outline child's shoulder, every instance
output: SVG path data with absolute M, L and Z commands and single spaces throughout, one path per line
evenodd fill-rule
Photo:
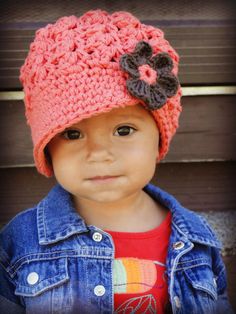
M 0 235 L 8 236 L 12 236 L 16 234 L 22 230 L 26 231 L 32 228 L 36 222 L 37 216 L 37 205 L 34 206 L 29 208 L 24 209 L 16 215 L 8 222 L 2 227 L 0 231 Z
M 40 200 L 40 201 L 31 207 L 25 209 L 20 212 L 16 215 L 7 223 L 1 228 L 0 233 L 0 263 L 5 255 L 9 263 L 12 258 L 14 260 L 28 254 L 29 251 L 33 251 L 38 249 L 38 230 L 37 226 L 38 216 L 38 207 L 41 203 L 43 199 Z
M 222 248 L 222 244 L 219 240 L 217 235 L 204 216 L 197 212 L 187 208 L 180 203 L 173 195 L 162 189 L 154 185 L 150 184 L 146 186 L 145 191 L 149 193 L 152 197 L 170 209 L 172 216 L 172 224 L 173 228 L 193 242 L 196 242 L 220 248 Z
M 0 246 L 5 252 L 9 251 L 13 251 L 19 247 L 19 249 L 23 247 L 25 248 L 30 241 L 29 240 L 36 236 L 37 216 L 37 206 L 25 209 L 12 218 L 6 225 L 4 225 L 0 231 Z
M 19 260 L 24 256 L 27 256 L 32 249 L 32 248 L 37 250 L 37 206 L 25 209 L 10 220 L 0 231 L 0 264 L 6 269 L 10 268 Z
M 178 226 L 180 226 L 190 240 L 197 243 L 221 249 L 224 247 L 216 232 L 205 217 L 196 211 L 194 211 L 181 205 L 179 206 L 180 210 L 176 212 L 175 222 L 178 222 Z M 178 213 L 180 217 L 177 216 Z
M 21 211 L 16 215 L 7 223 L 1 228 L 0 233 L 0 240 L 1 242 L 1 237 L 2 235 L 7 236 L 13 236 L 13 237 L 18 235 L 18 233 L 22 232 L 25 234 L 27 234 L 37 227 L 38 211 L 38 207 L 42 204 L 43 204 L 45 200 L 47 200 L 50 195 L 55 188 L 55 185 L 44 197 L 35 204 L 32 206 Z

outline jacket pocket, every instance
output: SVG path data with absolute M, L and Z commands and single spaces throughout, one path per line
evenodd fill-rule
M 67 258 L 59 258 L 57 259 L 37 260 L 29 261 L 23 264 L 17 271 L 18 278 L 15 292 L 16 295 L 20 295 L 26 297 L 31 297 L 39 295 L 45 291 L 49 290 L 53 288 L 61 285 L 65 282 L 69 280 L 67 265 Z
M 213 272 L 210 266 L 208 265 L 197 265 L 199 266 L 191 267 L 184 269 L 185 277 L 186 275 L 187 280 L 193 288 L 207 294 L 211 298 L 215 301 L 217 300 L 217 290 L 215 277 Z

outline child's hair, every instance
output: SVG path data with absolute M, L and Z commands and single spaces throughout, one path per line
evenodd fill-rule
M 160 133 L 160 143 L 158 161 L 164 158 L 169 148 L 170 141 L 177 129 L 179 116 L 182 110 L 180 102 L 181 94 L 181 88 L 177 79 L 179 56 L 164 37 L 163 32 L 159 29 L 149 25 L 142 24 L 138 19 L 128 12 L 115 12 L 111 14 L 101 10 L 92 10 L 79 17 L 73 16 L 61 17 L 53 24 L 49 24 L 36 31 L 35 39 L 30 45 L 29 52 L 20 70 L 20 80 L 23 86 L 25 95 L 24 99 L 26 110 L 27 123 L 31 128 L 32 138 L 34 146 L 34 158 L 37 169 L 42 174 L 49 177 L 54 174 L 46 146 L 52 138 L 67 127 L 84 119 L 103 112 L 107 112 L 114 108 L 142 104 L 153 115 Z

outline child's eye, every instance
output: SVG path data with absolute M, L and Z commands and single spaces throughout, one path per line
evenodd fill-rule
M 136 129 L 130 126 L 125 126 L 127 125 L 119 127 L 118 127 L 116 131 L 115 130 L 115 135 L 122 136 L 127 136 L 133 134 L 136 130 Z
M 74 140 L 82 138 L 82 133 L 80 131 L 76 130 L 68 130 L 63 132 L 62 131 L 61 136 L 64 137 L 69 140 Z

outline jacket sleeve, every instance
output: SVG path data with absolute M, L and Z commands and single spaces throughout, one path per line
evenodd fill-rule
M 224 313 L 231 314 L 235 314 L 235 313 L 230 303 L 229 302 L 227 292 L 225 291 L 224 293 L 218 296 L 217 307 L 217 313 L 215 314 L 220 314 Z
M 218 296 L 217 303 L 217 314 L 227 313 L 228 314 L 235 314 L 235 313 L 229 301 L 227 291 L 227 275 L 226 268 L 221 256 L 220 251 L 219 249 L 214 248 L 213 251 L 213 269 L 215 276 L 216 280 L 217 292 Z
M 6 254 L 0 246 L 0 313 L 3 314 L 25 314 L 25 308 L 21 305 L 20 298 L 14 294 L 15 288 L 15 287 L 14 283 L 10 277 L 7 272 L 4 263 L 7 261 L 5 260 Z

